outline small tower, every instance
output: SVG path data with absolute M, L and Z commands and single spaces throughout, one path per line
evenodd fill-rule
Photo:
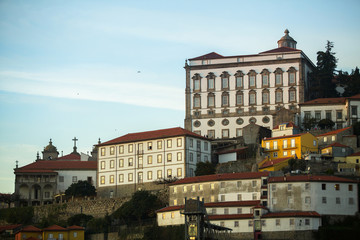
M 278 48 L 283 47 L 288 47 L 297 49 L 296 48 L 296 43 L 297 43 L 293 38 L 289 36 L 289 30 L 287 29 L 284 31 L 285 35 L 277 42 L 278 44 Z
M 49 160 L 58 158 L 59 152 L 58 152 L 56 147 L 53 145 L 52 144 L 52 139 L 50 139 L 48 147 L 47 145 L 42 152 L 43 156 L 43 160 Z

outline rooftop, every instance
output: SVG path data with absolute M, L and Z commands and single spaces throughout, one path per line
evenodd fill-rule
M 272 160 L 268 160 L 266 161 L 259 167 L 260 169 L 265 168 L 281 163 L 285 161 L 287 161 L 293 158 L 294 157 L 286 157 L 284 158 L 279 158 Z
M 334 176 L 322 175 L 294 175 L 294 176 L 274 177 L 270 177 L 268 182 L 270 183 L 281 182 L 341 182 L 356 183 L 356 181 L 350 179 L 342 178 Z
M 66 231 L 67 229 L 57 225 L 53 225 L 49 227 L 43 229 L 43 231 Z
M 287 138 L 298 137 L 303 135 L 307 133 L 299 133 L 301 134 L 287 135 L 281 136 L 268 138 L 264 138 L 263 141 L 278 139 Z
M 15 173 L 30 172 L 53 172 L 53 170 L 96 170 L 97 168 L 97 161 L 69 161 L 47 160 L 40 160 L 38 161 L 37 161 L 20 168 L 14 169 Z
M 292 128 L 290 127 L 295 128 L 300 128 L 294 124 L 294 123 L 290 121 L 291 122 L 282 123 L 278 125 L 277 125 L 272 129 L 275 130 L 280 128 L 280 125 L 284 125 L 285 123 L 287 129 L 288 128 Z
M 331 135 L 335 135 L 344 131 L 352 128 L 352 126 L 348 127 L 340 129 L 339 129 L 332 131 L 322 134 L 321 134 L 316 137 L 319 137 Z
M 283 217 L 320 217 L 320 214 L 314 211 L 309 211 L 299 212 L 301 211 L 295 212 L 291 212 L 291 211 L 289 212 L 278 212 L 268 213 L 262 216 L 262 218 L 266 218 Z

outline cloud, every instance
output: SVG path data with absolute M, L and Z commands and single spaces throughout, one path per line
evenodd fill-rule
M 158 82 L 156 74 L 146 74 L 146 83 L 141 78 L 141 74 L 132 69 L 112 69 L 109 67 L 91 67 L 87 66 L 76 69 L 69 69 L 60 71 L 42 72 L 0 71 L 0 90 L 25 94 L 62 98 L 112 102 L 116 102 L 133 105 L 178 110 L 183 110 L 184 94 L 183 89 L 165 85 Z M 168 76 L 162 76 L 165 80 Z

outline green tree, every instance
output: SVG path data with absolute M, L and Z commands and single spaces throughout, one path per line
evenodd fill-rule
M 319 121 L 318 126 L 322 129 L 332 129 L 335 124 L 332 120 L 328 119 L 323 119 Z
M 90 183 L 87 181 L 79 181 L 76 183 L 71 184 L 67 190 L 65 192 L 66 196 L 82 197 L 87 196 L 92 196 L 96 195 L 96 190 L 94 186 Z
M 68 217 L 67 223 L 69 226 L 76 225 L 84 227 L 86 227 L 89 221 L 93 219 L 94 217 L 90 215 L 82 214 L 77 214 L 73 216 L 69 218 Z
M 304 118 L 304 120 L 302 124 L 305 130 L 309 130 L 315 127 L 316 123 L 317 122 L 315 118 Z
M 345 91 L 343 94 L 344 97 L 350 97 L 355 95 L 360 94 L 360 74 L 359 69 L 357 66 L 352 72 L 350 76 L 347 72 L 344 73 L 340 72 L 338 76 L 340 82 L 344 85 L 345 85 Z
M 208 162 L 198 162 L 196 165 L 195 175 L 197 176 L 208 175 L 215 174 L 216 170 L 215 165 L 211 163 L 207 161 Z

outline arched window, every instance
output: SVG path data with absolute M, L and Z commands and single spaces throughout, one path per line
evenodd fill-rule
M 229 78 L 230 76 L 228 72 L 225 71 L 220 75 L 221 79 L 221 86 L 222 90 L 228 90 L 229 88 Z
M 238 106 L 242 106 L 243 104 L 243 93 L 242 91 L 238 91 L 236 94 L 236 105 Z
M 283 84 L 283 70 L 280 68 L 278 68 L 274 71 L 275 75 L 275 86 L 282 86 Z
M 197 73 L 192 77 L 193 81 L 193 90 L 194 92 L 201 91 L 201 76 Z
M 209 93 L 208 96 L 208 107 L 215 107 L 215 94 L 213 93 Z
M 249 92 L 249 105 L 256 105 L 256 91 L 252 90 Z
M 229 106 L 229 93 L 227 92 L 223 92 L 222 95 L 222 106 Z
M 201 101 L 200 94 L 195 94 L 193 98 L 193 108 L 201 108 Z
M 262 104 L 269 104 L 270 102 L 270 96 L 269 91 L 268 89 L 264 89 L 262 92 Z
M 296 88 L 292 87 L 289 89 L 289 102 L 295 102 L 297 101 L 296 94 Z
M 208 90 L 215 90 L 215 79 L 216 75 L 215 77 L 214 73 L 210 72 L 206 77 L 207 78 L 207 82 Z
M 263 69 L 262 73 L 261 71 L 262 85 L 263 89 L 265 87 L 269 87 L 269 76 L 270 72 L 266 69 Z
M 279 89 L 276 89 L 275 94 L 275 102 L 278 103 L 282 103 L 283 101 L 283 92 L 281 88 L 277 88 Z
M 297 72 L 295 68 L 294 67 L 290 67 L 287 72 L 288 72 L 288 84 L 291 86 L 296 85 L 296 72 Z
M 236 81 L 236 89 L 243 89 L 244 83 L 243 85 L 243 80 L 244 76 L 243 72 L 239 70 L 240 71 L 237 71 L 235 75 L 234 74 Z
M 256 72 L 254 70 L 250 70 L 248 74 L 249 82 L 249 88 L 256 88 Z

